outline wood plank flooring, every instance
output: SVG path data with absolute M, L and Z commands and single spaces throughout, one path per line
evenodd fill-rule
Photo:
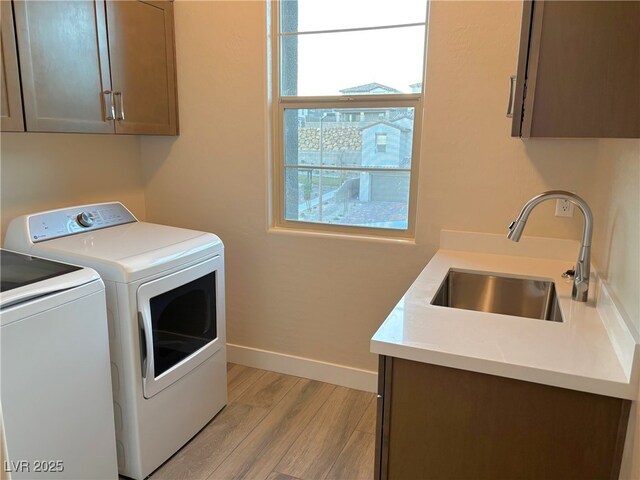
M 375 394 L 305 379 L 228 363 L 228 405 L 195 437 L 155 472 L 151 476 L 151 480 L 174 480 L 183 479 L 206 480 L 240 479 L 255 480 L 372 480 L 374 462 Z

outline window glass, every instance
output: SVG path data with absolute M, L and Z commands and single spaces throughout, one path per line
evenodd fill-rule
M 286 219 L 316 223 L 404 230 L 408 227 L 409 172 L 404 171 L 360 170 L 327 170 L 295 168 L 288 168 L 286 177 L 287 191 L 297 191 L 298 199 L 286 212 Z
M 288 148 L 285 154 L 285 188 L 287 200 L 286 219 L 310 222 L 401 229 L 407 229 L 408 199 L 414 120 L 412 107 L 383 108 L 285 109 L 285 135 L 288 139 Z
M 414 26 L 388 29 L 316 34 L 282 37 L 282 96 L 317 96 L 414 93 L 412 86 L 422 80 L 425 26 Z
M 414 229 L 416 162 L 421 119 L 427 21 L 427 1 L 423 0 L 283 0 L 276 2 L 277 24 L 274 46 L 275 93 L 277 98 L 276 173 L 276 224 L 291 227 L 302 223 L 391 230 L 388 235 L 411 235 Z
M 320 31 L 407 24 L 419 22 L 424 22 L 426 11 L 426 0 L 298 0 L 281 0 L 282 32 L 299 32 Z
M 386 153 L 387 135 L 386 133 L 376 133 L 375 138 L 376 148 L 376 152 L 379 153 Z

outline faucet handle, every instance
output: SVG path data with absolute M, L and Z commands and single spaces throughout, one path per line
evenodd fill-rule
M 583 293 L 587 292 L 589 288 L 589 280 L 587 279 L 583 279 L 575 282 L 574 285 L 575 288 L 578 292 Z
M 589 280 L 588 276 L 585 276 L 584 265 L 578 262 L 576 266 L 575 273 L 573 288 L 572 294 L 573 298 L 579 301 L 586 301 L 588 293 L 589 285 Z

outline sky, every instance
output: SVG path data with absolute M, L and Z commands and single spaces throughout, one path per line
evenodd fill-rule
M 287 51 L 287 45 L 298 39 L 298 95 L 339 95 L 341 89 L 374 82 L 386 85 L 407 93 L 411 92 L 409 84 L 422 82 L 423 70 L 425 25 L 408 27 L 333 33 L 317 33 L 284 38 L 284 55 Z M 426 0 L 298 0 L 298 32 L 310 32 L 416 23 L 424 23 L 426 19 Z

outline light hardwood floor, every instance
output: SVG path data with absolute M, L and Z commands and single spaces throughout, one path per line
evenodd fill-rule
M 228 404 L 205 428 L 152 475 L 151 480 L 205 479 L 292 480 L 372 480 L 374 460 L 375 400 L 374 394 L 319 382 L 228 363 Z

